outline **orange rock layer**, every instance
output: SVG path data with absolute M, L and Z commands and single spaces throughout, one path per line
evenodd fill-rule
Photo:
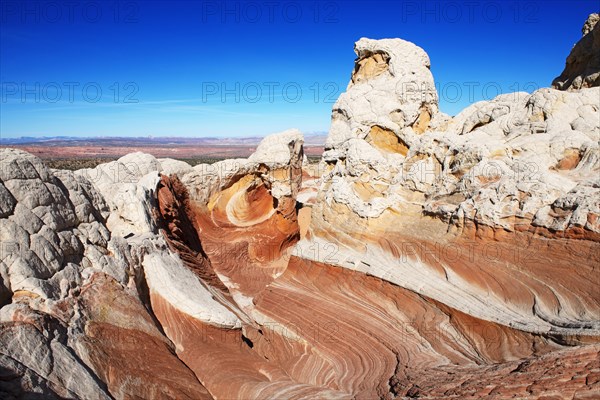
M 445 304 L 373 276 L 331 265 L 311 261 L 290 255 L 291 248 L 301 234 L 295 202 L 287 197 L 275 202 L 258 177 L 244 178 L 216 195 L 208 206 L 188 201 L 184 187 L 164 177 L 158 195 L 160 213 L 169 243 L 204 281 L 229 293 L 239 307 L 238 313 L 243 322 L 241 329 L 221 329 L 190 317 L 154 292 L 151 296 L 152 310 L 167 336 L 174 344 L 176 353 L 214 398 L 357 398 L 362 399 L 407 397 L 456 398 L 500 398 L 515 394 L 532 398 L 558 394 L 558 398 L 589 395 L 598 391 L 598 345 L 568 346 L 596 342 L 597 338 L 558 337 L 530 333 L 475 317 Z M 599 300 L 593 293 L 595 282 L 586 283 L 583 278 L 592 272 L 584 264 L 578 273 L 566 277 L 560 271 L 578 260 L 579 255 L 564 254 L 574 243 L 533 238 L 529 235 L 516 233 L 491 237 L 480 231 L 477 236 L 465 234 L 455 237 L 454 246 L 466 246 L 474 240 L 480 245 L 493 242 L 501 252 L 508 252 L 528 237 L 529 245 L 543 247 L 533 265 L 517 260 L 510 263 L 504 257 L 490 263 L 479 256 L 470 261 L 451 264 L 453 271 L 473 285 L 497 294 L 525 307 L 532 307 L 531 287 L 543 294 L 557 278 L 567 288 L 560 298 L 583 308 L 597 309 Z M 364 236 L 355 239 L 377 241 L 381 247 L 397 257 L 403 256 L 402 237 L 377 238 Z M 230 219 L 232 201 L 246 211 L 253 223 L 246 225 Z M 437 254 L 432 242 L 420 241 L 411 251 L 427 250 L 427 254 Z M 438 260 L 427 260 L 428 265 L 444 274 L 444 265 Z M 245 208 L 244 204 L 256 204 L 256 208 Z M 194 231 L 181 234 L 192 226 Z

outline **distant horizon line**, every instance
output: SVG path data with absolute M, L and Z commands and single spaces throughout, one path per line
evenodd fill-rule
M 144 135 L 140 136 L 112 135 L 105 135 L 83 136 L 74 135 L 32 136 L 4 137 L 0 136 L 0 142 L 4 141 L 21 140 L 51 140 L 55 139 L 68 140 L 99 139 L 251 139 L 262 138 L 284 131 L 278 131 L 264 134 L 262 135 L 258 134 L 234 136 L 202 136 L 166 135 Z M 328 135 L 328 131 L 301 132 L 305 136 L 315 136 Z

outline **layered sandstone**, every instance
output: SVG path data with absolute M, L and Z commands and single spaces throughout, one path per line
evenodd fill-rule
M 3 374 L 0 394 L 6 398 L 40 395 L 49 398 L 105 399 L 112 398 L 211 398 L 207 391 L 190 371 L 173 353 L 173 345 L 164 335 L 144 300 L 147 292 L 141 261 L 147 253 L 167 259 L 164 240 L 147 229 L 152 223 L 147 213 L 152 203 L 148 201 L 156 183 L 152 175 L 138 180 L 140 174 L 130 176 L 126 186 L 108 203 L 102 193 L 119 185 L 119 177 L 96 174 L 97 180 L 91 180 L 84 174 L 49 170 L 36 157 L 20 151 L 6 149 L 1 152 L 0 184 L 3 192 L 3 217 L 0 221 L 2 248 L 1 268 L 3 300 L 0 318 L 2 348 L 0 358 Z M 126 236 L 113 233 L 126 231 Z
M 0 188 L 0 398 L 146 399 L 481 398 L 596 398 L 600 387 L 600 279 L 598 268 L 600 261 L 600 87 L 590 87 L 594 79 L 580 78 L 586 84 L 505 95 L 472 105 L 453 118 L 440 112 L 428 55 L 420 47 L 400 39 L 360 40 L 356 44 L 357 59 L 346 91 L 334 106 L 326 151 L 319 165 L 310 165 L 303 155 L 303 135 L 295 129 L 266 137 L 250 157 L 194 166 L 137 152 L 93 169 L 72 172 L 47 169 L 38 158 L 19 150 L 1 149 Z M 578 48 L 587 48 L 596 28 L 591 21 Z
M 600 289 L 595 266 L 599 261 L 600 167 L 600 87 L 571 92 L 543 88 L 531 94 L 517 93 L 474 104 L 452 119 L 437 112 L 437 98 L 424 51 L 400 39 L 375 42 L 363 39 L 357 43 L 357 74 L 364 67 L 361 61 L 364 47 L 388 60 L 389 71 L 351 80 L 349 87 L 334 106 L 332 128 L 323 159 L 324 173 L 307 238 L 297 245 L 295 255 L 373 275 L 416 292 L 478 318 L 535 333 L 599 336 L 600 299 L 594 294 Z M 578 265 L 577 272 L 565 274 L 573 265 Z M 335 256 L 326 250 L 335 246 Z M 393 73 L 403 71 L 400 80 Z

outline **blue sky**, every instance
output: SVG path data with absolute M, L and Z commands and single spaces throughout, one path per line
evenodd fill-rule
M 353 43 L 361 37 L 380 38 L 398 37 L 416 43 L 428 52 L 441 98 L 441 110 L 453 115 L 470 103 L 502 93 L 546 87 L 561 72 L 570 48 L 581 37 L 581 28 L 588 14 L 600 10 L 599 1 L 505 1 L 501 0 L 437 1 L 206 1 L 0 1 L 0 137 L 28 136 L 243 136 L 262 135 L 294 127 L 307 133 L 328 131 L 332 104 L 348 83 L 354 60 Z

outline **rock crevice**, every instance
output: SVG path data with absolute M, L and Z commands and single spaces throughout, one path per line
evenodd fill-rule
M 333 107 L 331 127 L 322 161 L 311 165 L 303 155 L 303 135 L 295 129 L 266 137 L 250 157 L 196 166 L 137 152 L 97 167 L 73 172 L 48 169 L 39 158 L 19 150 L 0 149 L 0 398 L 154 399 L 457 398 L 592 398 L 600 387 L 600 270 L 600 92 L 596 69 L 597 15 L 587 20 L 582 40 L 573 48 L 564 73 L 547 89 L 505 95 L 471 105 L 452 119 L 440 111 L 428 55 L 419 47 L 401 39 L 360 39 L 355 46 L 357 57 L 348 87 Z

